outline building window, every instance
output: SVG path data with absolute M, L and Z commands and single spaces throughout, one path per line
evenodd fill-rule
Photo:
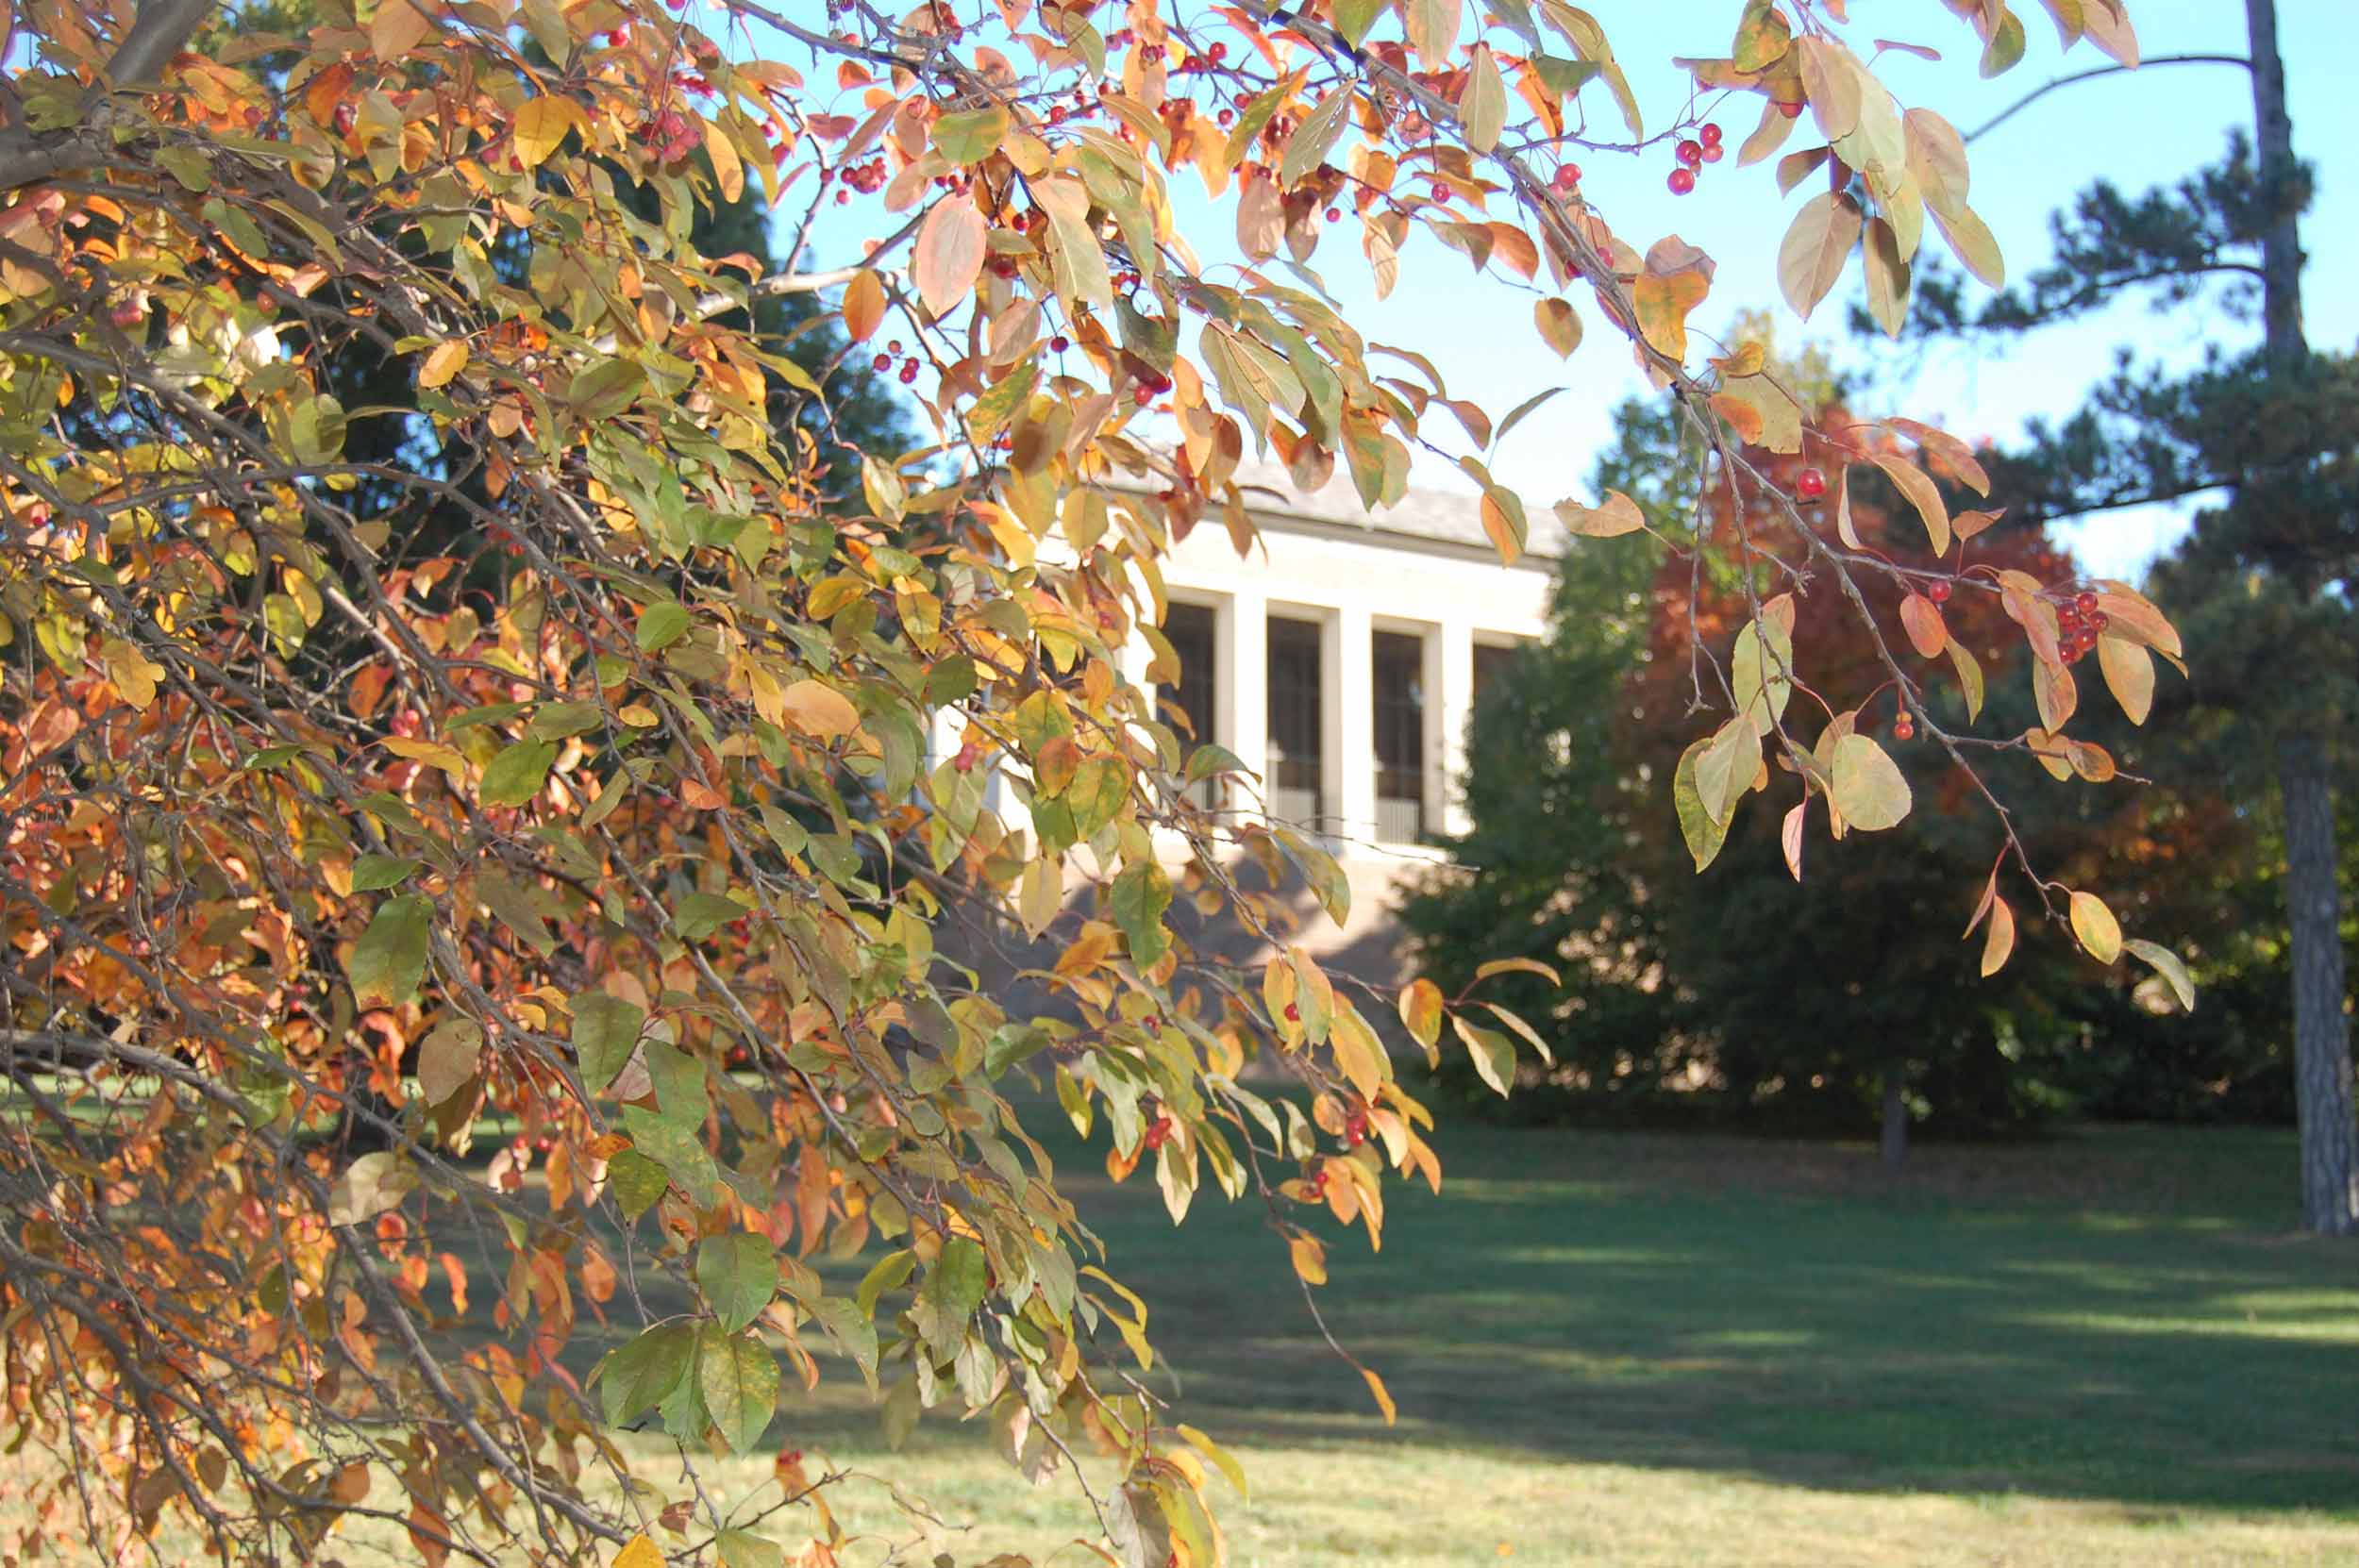
M 1323 793 L 1321 757 L 1323 738 L 1321 627 L 1315 623 L 1273 617 L 1267 624 L 1268 690 L 1269 810 L 1274 821 L 1299 826 L 1316 826 L 1322 812 Z
M 1425 740 L 1424 648 L 1421 637 L 1377 631 L 1372 649 L 1377 837 L 1382 842 L 1416 842 L 1425 832 Z
M 1162 685 L 1158 692 L 1158 718 L 1180 736 L 1183 753 L 1216 737 L 1217 647 L 1215 612 L 1208 607 L 1172 603 L 1162 629 L 1171 645 L 1179 666 L 1179 680 Z M 1189 797 L 1201 807 L 1213 805 L 1213 780 L 1204 778 L 1188 790 Z
M 1477 643 L 1472 648 L 1471 692 L 1472 707 L 1480 708 L 1487 694 L 1497 690 L 1507 677 L 1518 651 L 1515 646 Z

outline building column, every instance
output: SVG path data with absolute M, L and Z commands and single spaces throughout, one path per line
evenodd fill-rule
M 1323 621 L 1322 675 L 1324 809 L 1333 819 L 1328 826 L 1332 834 L 1363 843 L 1373 843 L 1376 834 L 1376 812 L 1372 644 L 1373 626 L 1366 609 L 1349 605 L 1334 611 Z
M 1428 820 L 1447 836 L 1463 835 L 1471 826 L 1462 796 L 1467 763 L 1466 740 L 1473 701 L 1473 634 L 1468 622 L 1446 621 L 1430 633 L 1426 642 L 1427 699 L 1426 711 L 1430 760 L 1426 778 Z
M 1216 719 L 1214 739 L 1237 757 L 1253 778 L 1250 784 L 1234 789 L 1224 803 L 1230 809 L 1245 811 L 1269 789 L 1268 712 L 1267 598 L 1262 592 L 1244 591 L 1225 597 L 1215 613 Z

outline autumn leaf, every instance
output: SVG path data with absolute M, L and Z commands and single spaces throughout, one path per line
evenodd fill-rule
M 947 196 L 934 205 L 919 233 L 914 254 L 914 278 L 921 299 L 928 310 L 939 319 L 971 292 L 986 255 L 986 225 L 971 197 L 963 193 Z
M 1806 318 L 1832 288 L 1860 237 L 1863 224 L 1862 209 L 1848 195 L 1829 192 L 1812 198 L 1799 213 L 1782 243 L 1778 262 L 1778 274 L 1782 292 L 1798 313 Z

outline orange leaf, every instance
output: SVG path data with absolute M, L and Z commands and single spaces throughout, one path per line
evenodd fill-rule
M 845 287 L 842 307 L 842 314 L 847 336 L 854 342 L 864 341 L 873 335 L 881 322 L 885 306 L 885 299 L 881 280 L 874 271 L 862 270 Z
M 1922 594 L 1912 592 L 1905 596 L 1900 607 L 1900 616 L 1903 626 L 1912 643 L 1920 656 L 1931 659 L 1940 655 L 1948 642 L 1946 626 L 1939 609 Z
M 933 315 L 940 318 L 969 293 L 985 259 L 987 225 L 970 194 L 960 193 L 938 202 L 928 216 L 918 237 L 913 257 L 914 280 L 921 299 Z

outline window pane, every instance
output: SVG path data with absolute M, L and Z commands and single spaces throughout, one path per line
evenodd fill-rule
M 1273 617 L 1267 625 L 1270 807 L 1272 816 L 1282 823 L 1315 826 L 1322 811 L 1323 783 L 1320 764 L 1323 734 L 1321 637 L 1318 624 Z
M 1425 726 L 1423 638 L 1378 631 L 1372 647 L 1375 757 L 1378 838 L 1382 842 L 1411 842 L 1423 837 Z
M 1163 686 L 1159 692 L 1158 717 L 1183 736 L 1201 743 L 1216 736 L 1215 693 L 1217 690 L 1215 612 L 1208 607 L 1173 603 L 1163 628 L 1180 664 L 1179 682 Z M 1175 709 L 1184 714 L 1184 719 L 1175 716 Z
M 1514 646 L 1478 644 L 1473 646 L 1472 685 L 1472 701 L 1479 708 L 1488 692 L 1495 691 L 1507 676 L 1517 652 Z

